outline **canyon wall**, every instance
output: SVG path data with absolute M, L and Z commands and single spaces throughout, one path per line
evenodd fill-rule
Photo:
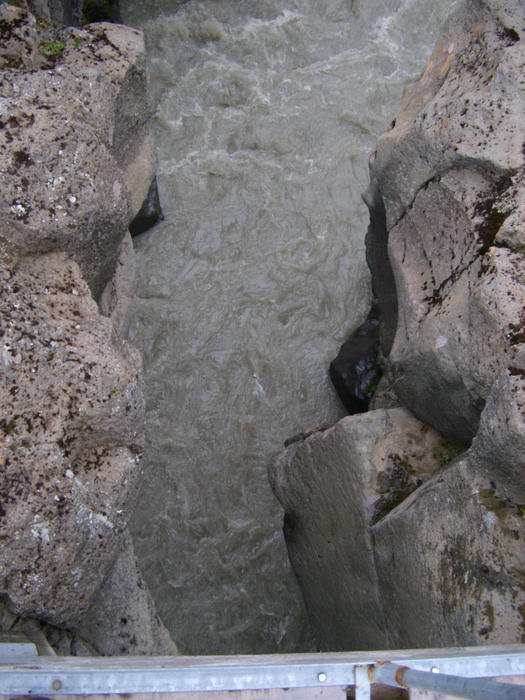
M 101 22 L 77 29 L 54 23 L 48 3 L 38 2 L 33 15 L 24 3 L 0 5 L 0 186 L 2 190 L 0 242 L 0 308 L 2 348 L 0 442 L 0 577 L 3 627 L 45 632 L 63 652 L 138 653 L 172 652 L 176 649 L 160 622 L 137 568 L 127 527 L 141 479 L 140 453 L 143 445 L 144 407 L 141 355 L 120 336 L 131 296 L 134 259 L 128 226 L 141 207 L 154 175 L 155 161 L 147 87 L 148 83 L 142 35 L 133 29 Z
M 525 104 L 525 8 L 507 0 L 471 0 L 449 20 L 420 81 L 407 89 L 391 129 L 380 138 L 370 161 L 370 186 L 365 196 L 370 212 L 367 251 L 380 327 L 380 362 L 384 373 L 367 412 L 347 417 L 328 430 L 313 433 L 275 457 L 269 467 L 271 485 L 285 509 L 285 532 L 289 554 L 323 649 L 444 646 L 525 641 L 525 334 L 525 197 L 524 193 L 525 133 L 523 118 Z
M 330 429 L 306 431 L 271 462 L 269 479 L 285 510 L 285 531 L 289 553 L 322 649 L 455 645 L 523 641 L 525 629 L 524 474 L 525 357 L 523 347 L 525 220 L 523 193 L 524 154 L 523 97 L 525 11 L 512 2 L 471 0 L 448 25 L 421 80 L 408 90 L 390 131 L 381 137 L 370 165 L 371 185 L 365 197 L 372 217 L 366 243 L 379 322 L 381 381 L 366 413 L 345 418 Z M 60 0 L 0 4 L 0 184 L 2 188 L 0 243 L 2 369 L 0 384 L 0 540 L 0 629 L 25 629 L 29 635 L 44 635 L 60 653 L 173 653 L 176 649 L 158 618 L 137 566 L 128 527 L 142 476 L 144 405 L 140 354 L 124 340 L 135 259 L 128 229 L 148 191 L 156 169 L 142 34 L 124 27 L 100 22 L 81 28 L 87 4 L 91 19 L 117 15 L 116 3 L 71 3 Z

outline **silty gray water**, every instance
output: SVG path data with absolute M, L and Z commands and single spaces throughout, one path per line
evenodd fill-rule
M 267 484 L 266 463 L 287 437 L 310 426 L 336 421 L 343 414 L 327 378 L 327 366 L 351 330 L 364 318 L 371 298 L 363 248 L 368 215 L 360 197 L 367 184 L 367 161 L 376 139 L 394 116 L 404 85 L 419 77 L 440 27 L 454 3 L 449 0 L 192 0 L 186 2 L 121 0 L 124 20 L 145 30 L 151 70 L 159 159 L 158 178 L 166 221 L 137 241 L 139 273 L 130 339 L 144 352 L 147 387 L 147 422 L 146 479 L 133 528 L 138 556 L 162 617 L 184 653 L 213 653 L 294 651 L 311 648 L 300 596 L 288 563 L 281 534 L 282 514 Z

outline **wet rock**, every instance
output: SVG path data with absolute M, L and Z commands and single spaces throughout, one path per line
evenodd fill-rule
M 2 340 L 0 455 L 2 468 L 0 522 L 0 583 L 14 613 L 36 617 L 58 626 L 71 626 L 86 612 L 91 599 L 112 566 L 135 499 L 140 476 L 139 454 L 142 447 L 144 414 L 140 354 L 116 335 L 111 321 L 101 316 L 77 265 L 62 252 L 12 261 L 11 270 L 4 264 L 0 297 Z
M 360 325 L 342 346 L 337 356 L 330 364 L 329 371 L 331 380 L 346 410 L 351 414 L 363 412 L 368 410 L 371 397 L 376 389 L 382 373 L 378 362 L 379 346 L 379 322 L 376 310 L 372 309 L 364 323 Z

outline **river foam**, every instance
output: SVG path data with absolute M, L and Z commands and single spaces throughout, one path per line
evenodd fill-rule
M 145 30 L 152 76 L 152 95 L 157 107 L 158 179 L 166 221 L 136 241 L 139 269 L 130 338 L 144 353 L 147 390 L 146 478 L 133 528 L 136 551 L 162 617 L 184 653 L 255 653 L 314 649 L 281 534 L 282 514 L 267 484 L 266 464 L 270 455 L 282 447 L 284 439 L 305 428 L 335 421 L 343 414 L 328 380 L 327 365 L 349 333 L 365 317 L 371 296 L 363 246 L 368 217 L 360 196 L 367 184 L 367 160 L 377 137 L 393 118 L 403 87 L 421 73 L 443 20 L 455 3 L 448 0 L 190 0 L 186 2 L 121 0 L 124 20 Z

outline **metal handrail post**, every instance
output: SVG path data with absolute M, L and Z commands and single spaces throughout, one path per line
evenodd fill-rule
M 355 700 L 371 700 L 371 680 L 370 675 L 372 667 L 369 665 L 356 665 L 354 668 Z
M 376 664 L 372 672 L 374 681 L 395 687 L 408 688 L 414 688 L 431 691 L 469 700 L 525 700 L 525 687 L 483 679 L 460 677 L 426 671 L 415 670 L 408 667 L 390 663 Z

